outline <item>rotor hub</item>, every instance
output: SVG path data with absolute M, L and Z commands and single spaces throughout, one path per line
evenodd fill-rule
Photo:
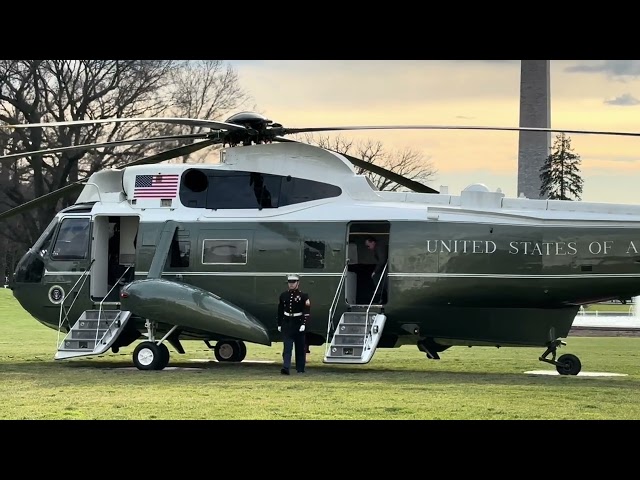
M 245 127 L 248 130 L 242 131 L 231 131 L 226 134 L 225 138 L 225 142 L 232 146 L 236 146 L 240 144 L 247 145 L 254 143 L 258 144 L 265 143 L 271 143 L 275 137 L 283 133 L 282 125 L 275 123 L 263 115 L 256 112 L 247 112 L 235 113 L 224 122 Z

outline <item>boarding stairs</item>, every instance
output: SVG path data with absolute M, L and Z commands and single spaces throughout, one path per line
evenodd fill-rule
M 72 326 L 69 315 L 88 276 L 94 261 L 77 281 L 70 291 L 71 294 L 62 299 L 60 306 L 60 318 L 58 332 L 57 351 L 54 358 L 58 360 L 102 354 L 110 348 L 124 329 L 131 316 L 131 312 L 120 310 L 120 301 L 107 301 L 108 296 L 119 286 L 122 279 L 130 267 L 129 266 L 116 283 L 102 300 L 93 302 L 93 309 L 84 311 Z M 60 335 L 63 325 L 71 325 L 65 337 L 60 342 Z M 71 305 L 67 307 L 66 302 L 68 298 L 72 298 Z
M 383 331 L 386 319 L 382 306 L 373 304 L 374 295 L 366 309 L 351 309 L 343 313 L 337 325 L 333 326 L 333 317 L 335 313 L 339 296 L 343 288 L 348 269 L 348 260 L 347 262 L 334 299 L 329 311 L 329 318 L 327 332 L 326 348 L 323 362 L 333 364 L 365 364 L 370 362 L 376 350 Z M 376 293 L 380 286 L 380 281 L 376 288 Z
M 118 310 L 86 310 L 79 318 L 59 345 L 55 358 L 57 360 L 102 354 L 110 348 L 124 328 L 131 316 L 131 312 Z
M 333 335 L 331 342 L 325 352 L 324 363 L 356 364 L 367 364 L 375 353 L 387 317 L 382 313 L 370 312 L 352 312 L 344 312 Z

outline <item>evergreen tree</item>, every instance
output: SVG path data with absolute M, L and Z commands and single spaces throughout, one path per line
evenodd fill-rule
M 544 164 L 540 170 L 541 188 L 541 196 L 551 199 L 568 200 L 580 200 L 583 187 L 583 180 L 580 175 L 580 156 L 574 153 L 571 144 L 570 138 L 563 133 L 556 136 L 552 153 L 547 158 Z

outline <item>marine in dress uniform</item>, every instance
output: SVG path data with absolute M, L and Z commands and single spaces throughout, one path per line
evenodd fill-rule
M 299 275 L 292 274 L 287 276 L 288 290 L 280 294 L 278 306 L 278 329 L 283 335 L 284 348 L 283 351 L 283 367 L 280 373 L 288 375 L 290 370 L 293 347 L 295 346 L 296 369 L 298 373 L 304 373 L 306 357 L 305 332 L 306 324 L 310 317 L 310 302 L 309 295 L 299 290 Z

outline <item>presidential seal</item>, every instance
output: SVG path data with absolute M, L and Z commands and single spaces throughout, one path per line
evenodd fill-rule
M 54 304 L 59 304 L 63 301 L 65 294 L 64 290 L 61 286 L 57 285 L 53 285 L 49 290 L 48 295 L 50 301 Z

